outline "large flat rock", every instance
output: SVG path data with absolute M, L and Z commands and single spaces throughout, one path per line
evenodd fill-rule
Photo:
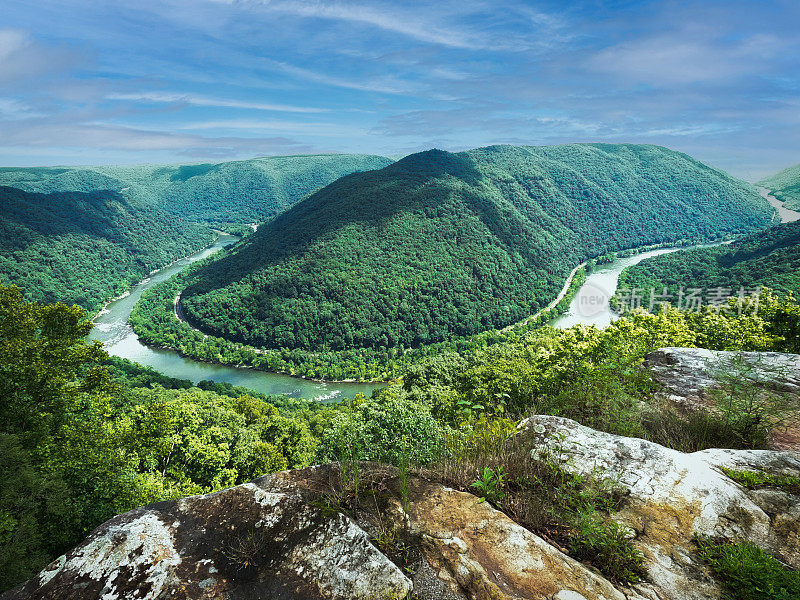
M 366 533 L 341 513 L 326 514 L 302 500 L 298 494 L 271 492 L 252 482 L 212 494 L 152 505 L 117 516 L 96 529 L 82 544 L 54 562 L 33 579 L 2 596 L 3 600 L 33 599 L 84 600 L 132 600 L 223 598 L 230 600 L 345 600 L 402 599 L 411 591 L 411 582 L 395 565 L 371 544 Z
M 800 477 L 800 453 L 763 450 L 709 450 L 692 453 L 682 453 L 642 439 L 624 437 L 596 431 L 564 418 L 549 416 L 535 416 L 522 422 L 519 429 L 533 432 L 532 451 L 542 456 L 557 457 L 564 469 L 584 475 L 609 479 L 627 492 L 625 507 L 613 517 L 632 529 L 635 535 L 633 543 L 646 557 L 647 581 L 633 588 L 644 597 L 662 600 L 701 600 L 720 597 L 719 587 L 698 559 L 693 541 L 695 534 L 733 541 L 750 540 L 794 568 L 800 568 L 800 498 L 779 490 L 747 490 L 722 473 L 721 467 Z

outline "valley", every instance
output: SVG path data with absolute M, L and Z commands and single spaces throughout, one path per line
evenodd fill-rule
M 644 438 L 660 452 L 691 452 L 713 448 L 766 448 L 795 439 L 765 425 L 746 427 L 732 416 L 710 417 L 709 432 L 699 434 L 695 420 L 651 397 L 653 382 L 641 365 L 666 346 L 701 347 L 710 351 L 800 352 L 800 307 L 788 292 L 796 289 L 797 222 L 770 226 L 777 216 L 792 218 L 772 197 L 682 154 L 651 146 L 591 144 L 550 147 L 487 147 L 463 153 L 428 151 L 346 175 L 300 196 L 260 218 L 248 207 L 253 198 L 217 203 L 199 192 L 184 204 L 164 188 L 234 167 L 154 168 L 123 177 L 114 167 L 61 172 L 0 174 L 28 190 L 2 187 L 7 229 L 24 233 L 0 250 L 3 283 L 41 282 L 21 290 L 0 284 L 0 396 L 0 469 L 13 484 L 0 500 L 0 517 L 13 514 L 15 553 L 0 557 L 0 586 L 21 582 L 104 520 L 134 507 L 217 491 L 246 489 L 258 475 L 329 462 L 354 471 L 328 495 L 308 497 L 312 506 L 336 506 L 335 515 L 358 510 L 362 486 L 377 485 L 361 462 L 422 473 L 468 499 L 506 464 L 514 477 L 501 496 L 482 491 L 487 508 L 531 535 L 555 535 L 571 559 L 589 560 L 608 581 L 605 589 L 650 576 L 638 542 L 622 538 L 611 517 L 618 514 L 601 491 L 579 510 L 572 503 L 599 484 L 528 460 L 503 451 L 520 418 L 535 413 L 542 423 L 557 417 L 566 429 L 583 426 L 581 435 Z M 603 304 L 617 287 L 641 277 L 688 276 L 678 267 L 697 255 L 692 278 L 729 276 L 727 269 L 774 288 L 763 293 L 755 315 L 674 310 L 617 317 Z M 76 244 L 105 244 L 117 247 L 107 263 L 92 263 Z M 570 481 L 562 491 L 568 503 L 533 519 L 530 506 L 553 502 L 552 489 Z M 610 555 L 579 536 L 579 519 L 589 519 Z M 90 288 L 80 307 L 46 302 Z M 544 491 L 517 485 L 533 476 L 555 478 Z M 51 271 L 52 260 L 33 258 L 50 246 L 66 267 Z M 118 191 L 94 189 L 111 172 Z M 187 320 L 175 316 L 178 296 Z M 147 177 L 159 194 L 147 197 Z M 425 497 L 409 495 L 421 507 Z
M 182 0 L 134 2 L 0 1 L 0 600 L 800 600 L 800 2 L 644 2 L 458 0 Z
M 135 285 L 121 298 L 113 300 L 106 305 L 93 320 L 94 326 L 89 336 L 89 340 L 101 342 L 111 355 L 130 360 L 176 378 L 190 380 L 195 383 L 206 379 L 251 389 L 267 395 L 283 395 L 293 398 L 310 399 L 323 402 L 334 402 L 360 393 L 369 396 L 376 386 L 371 384 L 314 382 L 286 375 L 199 361 L 180 356 L 174 350 L 149 346 L 142 344 L 128 322 L 131 313 L 144 292 L 156 285 L 169 279 L 193 263 L 206 258 L 240 239 L 229 235 L 219 235 L 214 244 L 194 254 L 181 259 L 151 274 L 146 280 Z
M 746 187 L 679 154 L 650 146 L 589 144 L 540 148 L 497 146 L 457 154 L 435 151 L 415 154 L 385 168 L 342 178 L 276 218 L 220 259 L 194 269 L 180 288 L 183 313 L 192 326 L 213 337 L 281 353 L 280 362 L 257 356 L 248 363 L 294 369 L 310 377 L 347 379 L 386 376 L 387 366 L 406 353 L 503 328 L 536 313 L 554 299 L 574 265 L 605 253 L 651 244 L 700 242 L 734 235 L 766 225 L 772 213 L 766 202 Z M 162 299 L 143 307 L 136 319 L 141 334 L 161 344 L 164 336 L 147 322 L 165 324 Z M 195 356 L 204 356 L 206 343 L 186 333 L 180 335 L 196 347 Z M 355 349 L 365 367 L 350 368 Z M 647 176 L 637 174 L 646 164 L 650 170 Z

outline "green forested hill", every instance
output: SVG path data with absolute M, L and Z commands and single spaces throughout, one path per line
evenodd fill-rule
M 391 163 L 390 159 L 372 155 L 303 155 L 297 156 L 270 157 L 212 164 L 75 167 L 0 168 L 0 184 L 18 188 L 31 192 L 75 192 L 112 191 L 138 202 L 154 204 L 178 216 L 216 226 L 264 221 L 272 217 L 313 191 L 324 186 L 345 174 L 379 168 Z
M 152 270 L 191 252 L 213 240 L 213 234 L 208 228 L 180 219 L 156 206 L 133 202 L 117 192 L 71 192 L 31 193 L 9 187 L 0 187 L 0 282 L 18 284 L 29 299 L 50 303 L 60 301 L 77 304 L 88 310 L 96 310 L 105 299 L 121 293 Z
M 411 155 L 381 170 L 345 176 L 306 199 L 246 239 L 236 251 L 198 271 L 182 303 L 191 321 L 209 333 L 261 346 L 314 349 L 414 346 L 507 325 L 536 311 L 554 297 L 571 268 L 582 260 L 620 249 L 685 239 L 708 239 L 765 228 L 774 212 L 752 187 L 683 154 L 654 146 L 589 144 L 548 147 L 493 146 L 456 154 L 435 150 Z
M 103 301 L 118 294 L 153 270 L 196 250 L 213 240 L 208 226 L 226 227 L 269 219 L 314 190 L 349 172 L 383 167 L 392 161 L 383 157 L 359 155 L 319 155 L 274 157 L 216 164 L 168 166 L 1 168 L 0 180 L 0 282 L 18 284 L 30 300 L 76 303 L 88 310 L 96 310 Z
M 773 196 L 785 203 L 785 208 L 793 210 L 800 210 L 800 164 L 788 168 L 772 176 L 766 178 L 760 181 L 759 185 L 771 190 Z
M 622 271 L 619 282 L 620 287 L 662 290 L 665 285 L 674 294 L 680 287 L 701 289 L 730 288 L 735 294 L 741 287 L 751 291 L 765 285 L 779 293 L 793 292 L 796 296 L 800 296 L 800 221 L 773 226 L 765 231 L 752 234 L 730 245 L 686 250 L 651 258 Z

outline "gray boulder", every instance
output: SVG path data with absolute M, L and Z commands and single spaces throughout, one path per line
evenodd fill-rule
M 128 600 L 223 598 L 230 600 L 266 598 L 273 600 L 404 599 L 412 587 L 409 579 L 371 544 L 365 532 L 340 513 L 327 514 L 303 501 L 298 494 L 269 492 L 255 481 L 212 494 L 156 504 L 117 516 L 96 529 L 83 543 L 48 566 L 38 576 L 2 596 L 3 600 L 33 599 Z
M 644 553 L 648 581 L 633 587 L 643 597 L 661 600 L 698 600 L 720 597 L 720 589 L 697 557 L 693 541 L 695 534 L 736 541 L 748 539 L 794 568 L 800 568 L 800 499 L 780 490 L 747 490 L 725 475 L 721 467 L 800 477 L 800 453 L 763 450 L 710 450 L 693 453 L 682 453 L 641 439 L 624 437 L 592 430 L 568 419 L 550 416 L 536 416 L 522 422 L 519 428 L 532 434 L 531 451 L 550 460 L 558 460 L 566 471 L 610 479 L 629 493 L 624 508 L 613 518 L 631 528 L 634 546 Z

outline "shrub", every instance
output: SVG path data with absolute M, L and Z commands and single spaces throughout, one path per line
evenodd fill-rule
M 481 497 L 479 501 L 488 501 L 493 504 L 498 504 L 506 495 L 503 490 L 505 483 L 505 474 L 502 467 L 499 467 L 495 470 L 485 466 L 479 479 L 472 483 L 470 487 L 473 487 L 477 489 Z
M 771 431 L 784 423 L 793 407 L 791 402 L 786 395 L 770 389 L 772 381 L 781 377 L 782 370 L 775 368 L 768 368 L 760 361 L 754 364 L 747 362 L 741 354 L 728 361 L 721 361 L 715 370 L 714 377 L 721 382 L 720 387 L 712 389 L 711 396 L 715 408 L 745 448 L 765 448 Z
M 570 555 L 578 559 L 594 565 L 609 579 L 621 582 L 635 582 L 640 580 L 643 573 L 643 555 L 630 544 L 630 531 L 591 507 L 585 507 L 572 514 L 568 521 L 571 530 L 569 540 Z
M 372 402 L 357 401 L 349 408 L 334 416 L 324 436 L 317 455 L 321 462 L 340 459 L 340 449 L 344 446 L 351 447 L 350 454 L 356 454 L 360 460 L 377 461 L 399 466 L 404 459 L 404 445 L 414 449 L 413 457 L 416 464 L 428 464 L 440 455 L 445 431 L 425 407 L 404 399 L 393 399 Z
M 715 575 L 724 584 L 727 600 L 795 600 L 800 597 L 800 572 L 790 570 L 755 545 L 746 541 L 734 544 L 708 539 L 697 539 L 700 557 L 708 564 Z
M 727 476 L 748 489 L 758 489 L 768 487 L 775 487 L 783 490 L 791 494 L 800 495 L 800 478 L 786 475 L 775 475 L 764 472 L 751 471 L 722 468 L 722 470 Z

